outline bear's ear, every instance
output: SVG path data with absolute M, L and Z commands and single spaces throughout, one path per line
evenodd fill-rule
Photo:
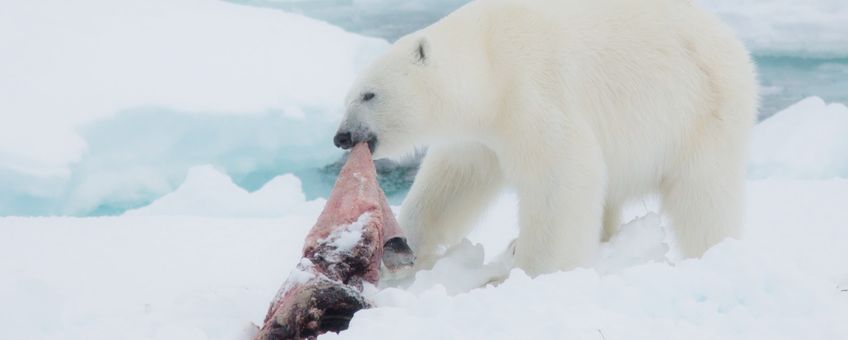
M 415 46 L 416 46 L 414 53 L 414 62 L 417 64 L 425 64 L 429 56 L 429 43 L 425 38 L 421 38 Z

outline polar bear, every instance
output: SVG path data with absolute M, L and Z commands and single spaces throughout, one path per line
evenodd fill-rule
M 688 0 L 480 0 L 469 3 L 433 25 L 400 39 L 358 77 L 346 99 L 346 112 L 333 142 L 344 149 L 360 142 L 368 142 L 376 158 L 399 157 L 423 146 L 429 149 L 401 211 L 399 219 L 423 268 L 433 264 L 444 248 L 457 243 L 468 234 L 475 219 L 504 186 L 512 186 L 518 197 L 520 231 L 513 248 L 513 264 L 532 275 L 574 268 L 591 262 L 601 242 L 617 230 L 621 205 L 644 194 L 659 193 L 681 251 L 687 257 L 699 257 L 711 246 L 728 237 L 738 237 L 743 220 L 744 168 L 748 137 L 757 110 L 756 75 L 748 53 L 731 31 L 714 17 Z

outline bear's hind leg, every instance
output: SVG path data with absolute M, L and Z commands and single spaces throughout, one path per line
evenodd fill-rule
M 703 143 L 683 153 L 684 157 L 662 181 L 661 187 L 663 212 L 670 218 L 677 242 L 683 255 L 689 258 L 700 257 L 709 248 L 727 238 L 735 238 L 740 236 L 744 215 L 744 144 L 734 144 L 732 138 L 724 138 L 713 143 Z

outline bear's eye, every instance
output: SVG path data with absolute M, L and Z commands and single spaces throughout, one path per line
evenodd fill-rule
M 362 99 L 364 101 L 368 101 L 372 100 L 375 96 L 376 95 L 372 92 L 368 92 L 368 93 L 363 94 Z

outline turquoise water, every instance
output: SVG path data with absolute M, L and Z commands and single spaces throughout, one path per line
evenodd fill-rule
M 818 59 L 799 56 L 794 57 L 780 56 L 755 56 L 762 87 L 762 100 L 760 114 L 760 118 L 765 118 L 802 99 L 811 96 L 819 96 L 829 102 L 835 102 L 848 103 L 848 57 L 842 58 Z

